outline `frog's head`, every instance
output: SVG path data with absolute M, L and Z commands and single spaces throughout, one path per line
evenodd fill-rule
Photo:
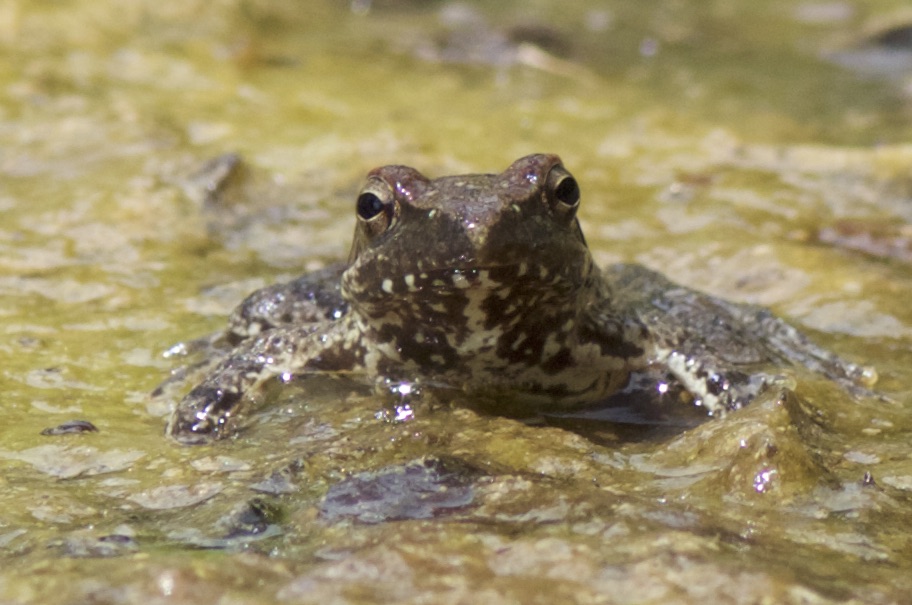
M 357 309 L 372 316 L 393 313 L 407 300 L 432 307 L 474 291 L 497 291 L 497 295 L 511 299 L 521 296 L 570 298 L 592 272 L 592 262 L 576 216 L 580 196 L 578 184 L 556 155 L 539 154 L 521 158 L 500 174 L 452 176 L 431 180 L 408 166 L 387 166 L 372 170 L 356 201 L 357 223 L 348 267 L 342 279 L 343 296 Z

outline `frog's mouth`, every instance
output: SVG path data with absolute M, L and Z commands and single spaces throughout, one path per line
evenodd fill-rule
M 432 297 L 442 297 L 449 298 L 460 293 L 479 292 L 495 292 L 501 297 L 520 298 L 524 296 L 546 296 L 551 299 L 563 296 L 573 296 L 587 280 L 588 266 L 581 267 L 568 264 L 557 266 L 534 265 L 523 262 L 508 264 L 474 265 L 470 268 L 458 267 L 444 267 L 394 276 L 372 276 L 366 267 L 354 267 L 349 269 L 343 277 L 343 293 L 351 301 L 366 303 Z
M 421 273 L 417 277 L 413 275 L 406 275 L 403 281 L 414 286 L 410 291 L 416 291 L 423 287 L 431 289 L 490 289 L 524 285 L 530 287 L 537 285 L 550 288 L 559 288 L 562 283 L 571 284 L 578 281 L 577 276 L 569 275 L 569 271 L 554 271 L 542 266 L 531 266 L 523 262 L 514 264 L 479 266 L 466 269 L 457 267 L 440 269 Z

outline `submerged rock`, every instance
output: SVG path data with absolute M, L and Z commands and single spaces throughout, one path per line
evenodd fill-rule
M 454 459 L 427 458 L 422 460 L 384 468 L 378 471 L 359 473 L 332 486 L 320 506 L 322 518 L 332 521 L 348 518 L 364 523 L 380 523 L 386 521 L 435 518 L 468 506 L 473 503 L 475 493 L 472 484 L 479 472 Z

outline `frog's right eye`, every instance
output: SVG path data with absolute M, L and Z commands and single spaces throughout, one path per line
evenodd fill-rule
M 374 218 L 382 212 L 384 208 L 384 203 L 374 192 L 365 192 L 358 197 L 357 204 L 357 212 L 359 217 L 364 220 L 370 220 Z
M 365 186 L 357 198 L 356 211 L 359 219 L 367 228 L 369 233 L 378 234 L 388 229 L 391 225 L 397 212 L 397 204 L 392 189 L 384 181 L 377 179 L 372 179 Z

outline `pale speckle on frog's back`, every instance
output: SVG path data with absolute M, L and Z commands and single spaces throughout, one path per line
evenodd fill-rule
M 233 313 L 228 334 L 234 347 L 178 406 L 169 424 L 169 433 L 182 442 L 196 443 L 227 434 L 258 384 L 274 376 L 339 371 L 359 373 L 376 382 L 408 382 L 455 389 L 492 402 L 495 409 L 534 410 L 543 406 L 574 406 L 600 401 L 623 386 L 631 372 L 653 368 L 667 370 L 712 413 L 742 406 L 777 377 L 769 372 L 784 364 L 803 364 L 851 388 L 870 375 L 817 346 L 764 310 L 731 303 L 683 288 L 652 272 L 634 265 L 617 265 L 601 271 L 594 265 L 575 215 L 580 199 L 577 183 L 555 155 L 532 155 L 518 160 L 500 175 L 467 175 L 430 179 L 405 166 L 388 166 L 372 171 L 357 201 L 358 220 L 348 266 L 337 266 L 253 294 Z

